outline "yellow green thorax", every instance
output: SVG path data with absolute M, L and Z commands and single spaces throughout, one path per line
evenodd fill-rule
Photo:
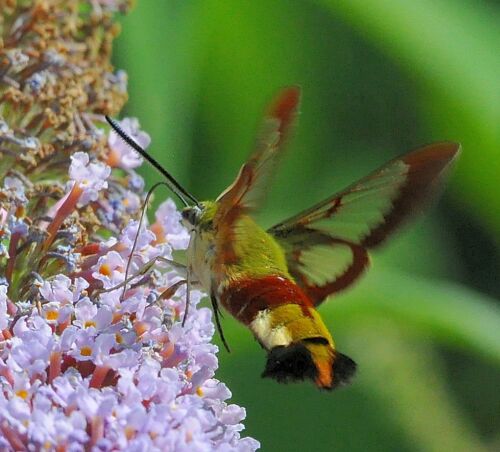
M 248 215 L 240 215 L 232 225 L 230 238 L 220 234 L 228 234 L 225 227 L 214 222 L 219 206 L 216 202 L 206 201 L 201 203 L 203 210 L 200 216 L 193 241 L 191 253 L 194 260 L 193 266 L 196 273 L 215 271 L 214 264 L 219 256 L 215 255 L 222 251 L 215 245 L 222 243 L 226 240 L 231 240 L 232 249 L 237 258 L 234 262 L 229 263 L 222 261 L 223 268 L 219 269 L 218 281 L 261 277 L 271 275 L 277 275 L 292 279 L 288 271 L 285 255 L 283 250 L 273 237 L 262 228 Z M 199 278 L 207 281 L 209 275 L 204 275 Z M 210 267 L 202 270 L 201 266 Z
M 238 259 L 236 263 L 227 266 L 226 271 L 239 274 L 239 276 L 260 277 L 270 275 L 278 275 L 291 278 L 288 271 L 285 255 L 283 250 L 273 237 L 262 228 L 250 217 L 246 215 L 242 215 L 236 222 L 234 227 L 233 244 L 233 248 Z

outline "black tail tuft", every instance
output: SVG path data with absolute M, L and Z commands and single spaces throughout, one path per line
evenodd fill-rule
M 322 361 L 310 351 L 302 341 L 288 346 L 278 346 L 274 348 L 269 352 L 267 362 L 262 377 L 269 377 L 274 379 L 281 383 L 285 383 L 309 379 L 313 380 L 320 389 L 331 390 L 349 384 L 356 372 L 356 363 L 349 357 L 337 351 L 332 351 L 333 356 L 326 361 Z M 331 365 L 331 370 L 323 375 L 324 367 L 322 363 L 328 365 L 327 370 Z M 333 365 L 331 360 L 333 357 Z
M 347 356 L 335 350 L 335 355 L 333 363 L 333 383 L 331 389 L 347 385 L 350 383 L 356 372 L 357 366 L 353 360 Z
M 281 383 L 286 383 L 292 381 L 303 380 L 306 378 L 315 379 L 317 374 L 317 370 L 310 352 L 301 342 L 287 346 L 278 346 L 274 348 L 269 352 L 267 362 L 262 377 L 269 377 L 275 379 Z

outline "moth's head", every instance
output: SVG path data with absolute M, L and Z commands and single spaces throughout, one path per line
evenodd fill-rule
M 191 229 L 195 228 L 199 228 L 203 229 L 211 227 L 217 208 L 217 203 L 209 201 L 204 201 L 198 205 L 185 207 L 181 212 L 182 222 L 186 228 Z

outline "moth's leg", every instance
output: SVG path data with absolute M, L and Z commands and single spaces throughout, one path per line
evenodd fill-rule
M 120 301 L 124 299 L 126 291 L 127 282 L 129 279 L 129 273 L 130 267 L 137 245 L 138 240 L 141 230 L 144 218 L 150 198 L 155 190 L 163 183 L 159 182 L 152 187 L 148 192 L 141 210 L 141 213 L 136 234 L 135 235 L 132 247 L 125 271 L 125 275 L 122 293 L 120 297 Z
M 191 276 L 192 272 L 190 268 L 187 268 L 186 287 L 186 303 L 185 310 L 182 322 L 182 328 L 183 326 L 184 328 L 187 317 L 189 311 L 190 303 L 190 295 L 192 280 Z
M 220 336 L 222 342 L 228 353 L 232 352 L 231 351 L 225 338 L 222 327 L 221 325 L 219 316 L 223 317 L 222 316 L 217 300 L 215 296 L 211 295 L 210 297 L 213 310 L 215 319 L 216 327 Z
M 173 267 L 181 269 L 186 270 L 186 266 L 185 265 L 169 259 L 159 256 L 157 256 L 146 263 L 140 268 L 137 274 L 128 277 L 122 282 L 113 287 L 106 289 L 102 289 L 96 292 L 99 293 L 97 294 L 110 292 L 116 290 L 125 286 L 138 277 L 145 274 L 152 269 L 152 268 L 157 261 L 165 262 L 169 264 Z
M 183 285 L 187 283 L 187 279 L 183 279 L 178 281 L 170 286 L 164 291 L 161 293 L 158 299 L 159 300 L 172 298 L 176 293 L 179 288 Z
M 175 295 L 177 291 L 182 285 L 187 284 L 187 279 L 182 279 L 173 284 L 163 291 L 160 295 L 158 299 L 160 300 L 163 299 L 167 299 L 171 298 Z M 200 285 L 199 281 L 191 281 L 191 288 L 196 287 Z
M 186 265 L 175 261 L 171 259 L 165 258 L 161 256 L 157 256 L 157 257 L 153 259 L 158 261 L 167 263 L 173 267 L 187 271 L 187 267 Z

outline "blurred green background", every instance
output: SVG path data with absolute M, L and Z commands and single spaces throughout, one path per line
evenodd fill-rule
M 263 450 L 290 451 L 471 451 L 500 450 L 500 144 L 500 6 L 487 0 L 431 0 L 399 1 L 381 0 L 251 1 L 235 0 L 178 1 L 141 0 L 130 15 L 121 19 L 123 30 L 115 49 L 115 64 L 129 73 L 130 100 L 124 115 L 136 116 L 154 140 L 149 150 L 198 198 L 214 198 L 231 182 L 251 148 L 254 133 L 265 104 L 281 86 L 301 84 L 303 95 L 300 122 L 260 220 L 269 226 L 336 191 L 400 153 L 435 140 L 461 141 L 464 150 L 442 199 L 428 214 L 400 234 L 375 256 L 372 270 L 355 288 L 322 306 L 321 311 L 340 349 L 357 360 L 360 372 L 352 387 L 324 394 L 307 384 L 284 386 L 259 378 L 266 358 L 249 333 L 226 315 L 223 324 L 233 353 L 221 351 L 218 377 L 231 387 L 234 402 L 247 407 L 246 434 L 261 440 Z M 145 169 L 149 186 L 158 179 L 151 169 Z

